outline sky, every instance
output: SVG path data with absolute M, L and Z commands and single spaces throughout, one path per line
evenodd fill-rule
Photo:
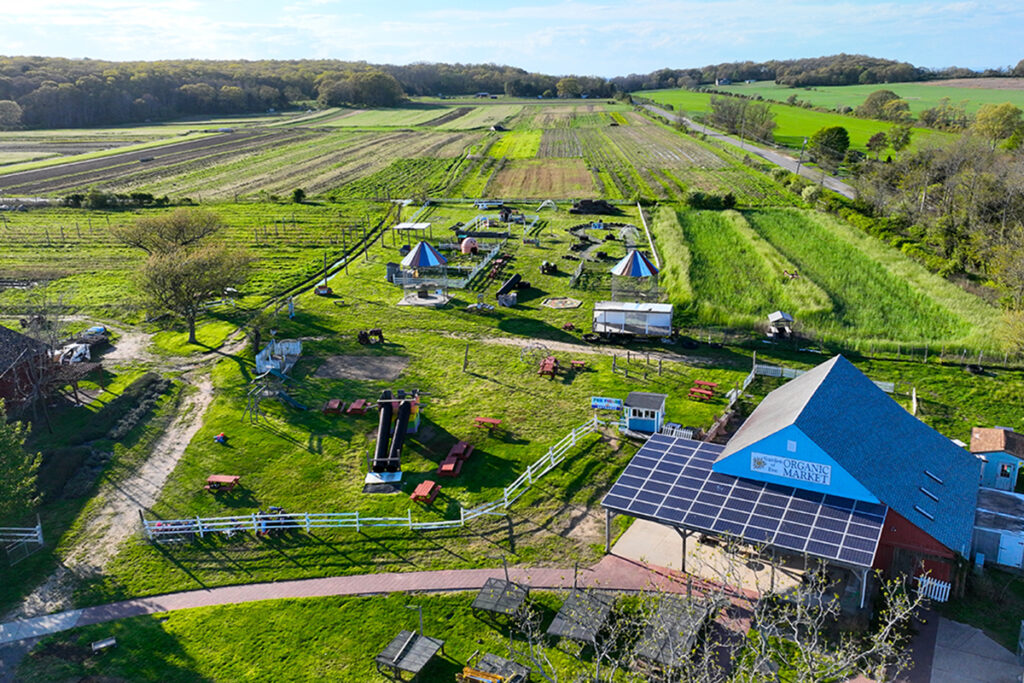
M 851 53 L 894 59 L 933 69 L 955 65 L 977 69 L 1014 65 L 1024 57 L 1024 3 L 1017 1 L 972 2 L 944 0 L 801 0 L 781 3 L 768 0 L 644 0 L 633 2 L 569 0 L 542 3 L 525 0 L 282 0 L 0 0 L 0 53 L 114 60 L 203 59 L 282 59 L 329 58 L 377 63 L 447 62 L 507 64 L 542 73 L 611 76 L 746 60 L 757 61 Z

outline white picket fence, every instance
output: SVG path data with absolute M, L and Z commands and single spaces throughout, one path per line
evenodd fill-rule
M 679 428 L 663 425 L 660 431 L 660 434 L 671 437 L 676 438 L 694 439 L 695 437 L 694 430 L 686 428 Z
M 924 597 L 937 602 L 946 602 L 949 598 L 951 587 L 951 583 L 946 582 L 927 576 L 917 576 L 918 588 L 919 593 Z
M 457 289 L 464 289 L 485 268 L 490 264 L 507 242 L 506 238 L 499 242 L 481 247 L 481 251 L 486 251 L 483 260 L 470 270 L 458 269 L 450 269 L 449 274 L 444 277 L 424 277 L 416 278 L 404 273 L 399 273 L 394 276 L 393 283 L 397 286 L 405 288 L 415 288 L 423 284 L 444 282 L 448 288 Z M 463 273 L 463 277 L 451 277 L 450 273 Z
M 314 529 L 341 529 L 348 528 L 356 530 L 373 527 L 406 528 L 412 530 L 425 530 L 460 527 L 481 515 L 503 515 L 505 510 L 537 481 L 564 461 L 567 453 L 576 446 L 581 437 L 596 430 L 603 422 L 594 416 L 568 434 L 531 465 L 514 481 L 504 488 L 500 498 L 470 509 L 460 508 L 460 519 L 427 521 L 413 521 L 411 509 L 405 517 L 366 517 L 357 512 L 343 513 L 306 513 L 252 514 L 228 517 L 204 518 L 199 517 L 169 520 L 149 520 L 142 518 L 143 532 L 147 538 L 184 538 L 196 535 L 202 538 L 209 533 L 221 533 L 229 536 L 235 533 L 248 532 L 259 534 L 288 530 L 310 531 Z

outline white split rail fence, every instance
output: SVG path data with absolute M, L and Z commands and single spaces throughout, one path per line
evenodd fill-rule
M 504 515 L 506 509 L 537 481 L 564 461 L 568 452 L 574 448 L 582 437 L 596 430 L 604 422 L 593 416 L 568 434 L 531 465 L 511 484 L 505 487 L 500 498 L 470 509 L 460 508 L 460 519 L 425 521 L 413 521 L 411 509 L 405 517 L 365 517 L 358 512 L 342 513 L 292 513 L 252 514 L 228 517 L 204 518 L 199 517 L 168 520 L 147 520 L 140 514 L 144 535 L 151 540 L 160 537 L 183 537 L 197 535 L 201 538 L 212 533 L 232 534 L 251 531 L 255 534 L 292 530 L 309 532 L 313 529 L 353 529 L 357 531 L 372 527 L 406 528 L 412 530 L 427 530 L 460 527 L 482 515 Z
M 24 542 L 34 542 L 42 545 L 44 542 L 43 532 L 41 523 L 37 523 L 36 527 L 0 527 L 0 544 L 10 544 Z

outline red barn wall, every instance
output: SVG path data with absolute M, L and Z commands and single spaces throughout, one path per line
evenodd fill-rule
M 951 581 L 953 562 L 956 554 L 893 510 L 889 509 L 875 555 L 874 568 L 887 572 L 893 571 L 900 572 L 909 569 L 903 565 L 908 555 L 913 555 L 915 559 L 914 563 L 923 562 L 924 568 L 933 578 L 945 581 Z M 902 557 L 904 561 L 894 566 L 894 556 Z M 920 573 L 920 567 L 914 567 L 914 574 Z

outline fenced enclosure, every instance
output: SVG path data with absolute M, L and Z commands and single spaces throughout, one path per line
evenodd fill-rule
M 461 527 L 470 521 L 484 515 L 504 515 L 506 509 L 520 497 L 536 482 L 564 461 L 568 452 L 574 448 L 582 437 L 594 431 L 604 423 L 595 415 L 571 431 L 524 471 L 517 479 L 504 488 L 500 498 L 469 509 L 460 507 L 459 518 L 450 520 L 414 521 L 410 509 L 405 517 L 380 517 L 364 516 L 358 512 L 326 513 L 256 513 L 226 517 L 204 518 L 199 517 L 165 520 L 148 520 L 139 512 L 144 535 L 151 540 L 189 540 L 196 536 L 202 538 L 211 533 L 219 533 L 230 537 L 236 533 L 252 532 L 257 535 L 282 532 L 303 531 L 307 533 L 314 529 L 361 529 L 375 527 L 404 528 L 411 530 L 426 530 Z
M 489 265 L 507 243 L 507 239 L 503 239 L 497 242 L 482 244 L 477 244 L 484 255 L 482 260 L 471 269 L 452 267 L 446 269 L 446 275 L 434 277 L 414 277 L 406 271 L 400 271 L 394 275 L 393 284 L 405 288 L 417 288 L 423 285 L 441 285 L 455 289 L 464 289 Z M 446 244 L 442 243 L 441 247 L 449 246 L 454 249 L 458 248 L 458 244 Z M 452 277 L 453 273 L 462 277 Z
M 10 565 L 16 564 L 41 548 L 44 543 L 44 538 L 41 523 L 38 519 L 35 527 L 0 527 L 0 543 L 4 548 Z

